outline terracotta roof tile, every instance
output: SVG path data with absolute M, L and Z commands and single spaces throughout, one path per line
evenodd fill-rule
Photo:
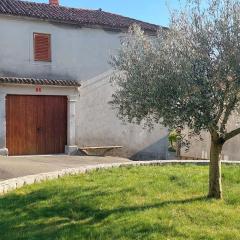
M 1 83 L 12 84 L 20 84 L 37 85 L 46 85 L 63 86 L 73 86 L 77 87 L 81 86 L 79 82 L 78 81 L 70 80 L 57 80 L 41 79 L 27 78 L 9 77 L 0 77 L 0 85 Z
M 18 0 L 0 0 L 0 14 L 30 17 L 62 23 L 73 24 L 81 26 L 92 25 L 99 25 L 107 28 L 118 29 L 125 29 L 134 23 L 138 24 L 145 30 L 149 31 L 156 32 L 159 26 L 119 15 L 110 13 L 100 10 L 91 10 L 83 9 L 71 8 L 60 6 L 50 5 L 45 3 L 41 3 L 29 2 Z

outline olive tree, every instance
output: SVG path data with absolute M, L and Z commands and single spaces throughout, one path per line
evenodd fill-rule
M 185 127 L 195 134 L 200 134 L 201 131 L 209 131 L 211 138 L 209 176 L 209 191 L 208 196 L 214 198 L 222 198 L 221 173 L 221 165 L 220 156 L 224 143 L 240 133 L 240 128 L 228 129 L 229 118 L 237 117 L 240 104 L 240 2 L 235 0 L 210 0 L 202 2 L 198 0 L 189 0 L 184 8 L 173 12 L 169 29 L 160 29 L 155 37 L 144 33 L 139 26 L 135 25 L 130 28 L 128 34 L 122 40 L 121 48 L 116 56 L 111 61 L 115 69 L 112 81 L 116 88 L 111 103 L 118 111 L 118 116 L 122 119 L 139 124 L 143 122 L 150 127 L 157 123 L 172 128 L 179 126 Z

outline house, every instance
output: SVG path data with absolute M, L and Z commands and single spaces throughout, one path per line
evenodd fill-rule
M 112 69 L 109 63 L 111 55 L 115 54 L 120 45 L 120 41 L 125 35 L 130 25 L 137 23 L 149 34 L 155 34 L 159 26 L 114 14 L 106 12 L 100 9 L 96 10 L 77 9 L 60 6 L 59 0 L 49 0 L 49 4 L 29 2 L 18 0 L 0 0 L 0 120 L 1 124 L 0 133 L 0 155 L 52 154 L 57 153 L 74 153 L 78 147 L 91 146 L 122 145 L 123 149 L 114 154 L 137 159 L 165 159 L 167 150 L 167 129 L 160 126 L 150 132 L 142 127 L 131 124 L 124 124 L 116 117 L 116 113 L 108 103 L 114 90 L 109 81 L 112 73 Z

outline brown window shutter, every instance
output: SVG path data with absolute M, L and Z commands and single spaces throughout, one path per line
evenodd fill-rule
M 51 60 L 51 36 L 50 34 L 34 33 L 34 57 L 35 61 L 45 61 L 50 62 Z

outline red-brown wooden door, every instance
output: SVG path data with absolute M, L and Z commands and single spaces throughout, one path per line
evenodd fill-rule
M 64 153 L 65 146 L 67 143 L 67 98 L 63 96 L 37 96 L 15 95 L 7 95 L 6 102 L 6 137 L 7 147 L 9 151 L 9 155 L 20 155 L 43 154 L 51 154 Z

